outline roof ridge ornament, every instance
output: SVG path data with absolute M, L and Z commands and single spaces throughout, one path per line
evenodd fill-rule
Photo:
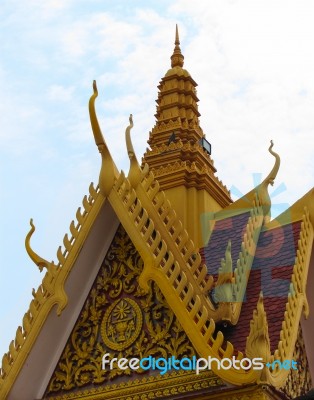
M 116 167 L 112 158 L 109 150 L 106 144 L 102 133 L 99 124 L 95 109 L 95 101 L 98 96 L 98 92 L 96 82 L 94 79 L 93 84 L 93 93 L 89 101 L 89 108 L 90 120 L 92 128 L 95 141 L 101 155 L 102 159 L 102 164 L 100 172 L 99 181 L 99 188 L 101 193 L 104 197 L 108 196 L 114 183 Z
M 228 211 L 232 216 L 232 212 L 238 213 L 242 213 L 244 209 L 246 209 L 254 204 L 262 207 L 264 218 L 264 223 L 268 224 L 270 219 L 271 200 L 270 196 L 268 192 L 268 186 L 273 185 L 278 173 L 280 166 L 280 155 L 273 150 L 274 143 L 271 139 L 270 144 L 268 149 L 269 153 L 275 158 L 275 162 L 272 169 L 263 181 L 259 184 L 251 189 L 248 193 L 244 195 L 239 199 L 225 208 L 223 209 L 224 213 Z
M 31 238 L 36 229 L 32 218 L 30 220 L 30 224 L 31 228 L 27 235 L 25 239 L 25 244 L 26 250 L 28 254 L 31 259 L 38 267 L 41 273 L 44 267 L 48 270 L 53 266 L 55 267 L 55 266 L 53 262 L 49 262 L 40 256 L 31 248 L 30 241 Z
M 221 258 L 221 265 L 218 271 L 218 278 L 216 282 L 215 287 L 214 297 L 217 303 L 231 303 L 233 300 L 233 291 L 234 277 L 232 265 L 231 242 L 229 239 L 226 249 L 225 254 L 225 258 Z
M 31 228 L 27 235 L 25 239 L 25 244 L 26 250 L 28 254 L 31 259 L 38 267 L 41 273 L 44 267 L 47 271 L 41 283 L 36 292 L 34 288 L 32 292 L 34 298 L 33 301 L 35 301 L 39 304 L 43 305 L 45 301 L 49 298 L 53 303 L 58 305 L 57 312 L 58 317 L 67 305 L 68 299 L 63 285 L 56 281 L 60 270 L 59 265 L 54 264 L 54 261 L 50 262 L 41 257 L 31 248 L 30 243 L 30 239 L 35 231 L 35 227 L 33 223 L 33 219 L 30 219 Z M 23 320 L 23 329 L 25 332 L 24 324 Z
M 184 61 L 184 57 L 181 52 L 179 36 L 178 27 L 177 23 L 176 25 L 175 43 L 175 47 L 173 53 L 171 57 L 171 67 L 173 68 L 177 66 L 182 67 L 183 67 Z
M 127 128 L 126 127 L 125 136 L 126 144 L 128 155 L 130 162 L 130 167 L 129 171 L 128 178 L 132 186 L 135 187 L 137 186 L 141 179 L 141 170 L 135 153 L 131 138 L 131 136 L 130 132 L 134 125 L 133 121 L 133 117 L 130 113 L 129 120 L 129 124 Z
M 270 146 L 268 150 L 275 158 L 275 163 L 272 169 L 265 179 L 262 182 L 259 186 L 257 186 L 256 190 L 260 203 L 263 208 L 264 218 L 265 216 L 265 222 L 268 222 L 270 220 L 270 216 L 271 200 L 268 191 L 268 186 L 271 185 L 273 186 L 276 177 L 279 170 L 280 164 L 280 155 L 272 150 L 274 143 L 272 139 L 270 142 Z
M 263 294 L 261 291 L 260 293 L 256 308 L 253 312 L 253 317 L 250 323 L 250 332 L 247 338 L 246 345 L 246 355 L 251 358 L 258 357 L 262 358 L 265 363 L 269 362 L 271 358 L 270 343 L 269 335 L 268 330 L 268 324 L 266 312 L 264 307 L 263 298 Z M 262 373 L 261 379 L 265 378 L 263 377 L 264 373 Z
M 141 180 L 142 176 L 147 175 L 148 171 L 149 168 L 147 163 L 145 163 L 143 170 L 141 168 L 138 162 L 135 151 L 133 146 L 130 132 L 134 125 L 133 120 L 133 116 L 134 115 L 130 114 L 129 119 L 129 124 L 125 132 L 125 137 L 127 150 L 130 162 L 130 167 L 129 171 L 128 178 L 132 186 L 132 187 L 136 187 L 139 183 Z
M 276 177 L 279 170 L 280 164 L 280 158 L 279 154 L 273 151 L 272 149 L 274 145 L 274 143 L 272 139 L 270 142 L 271 144 L 268 150 L 275 158 L 275 163 L 272 169 L 268 175 L 264 180 L 265 183 L 273 185 Z

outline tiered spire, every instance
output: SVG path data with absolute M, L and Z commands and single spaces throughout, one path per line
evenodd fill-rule
M 171 57 L 171 64 L 172 68 L 177 66 L 182 67 L 183 67 L 184 61 L 184 57 L 181 52 L 179 37 L 178 29 L 178 25 L 176 23 L 176 27 L 175 46 L 174 51 Z
M 151 149 L 144 154 L 143 162 L 148 164 L 158 180 L 163 190 L 179 186 L 204 190 L 214 199 L 218 207 L 224 207 L 231 202 L 229 192 L 214 175 L 216 171 L 208 150 L 204 146 L 204 134 L 199 124 L 198 98 L 196 92 L 197 84 L 186 69 L 183 69 L 184 59 L 180 46 L 178 27 L 176 25 L 175 45 L 171 60 L 171 67 L 161 80 L 158 87 L 159 91 L 157 100 L 156 123 L 151 132 L 148 142 Z

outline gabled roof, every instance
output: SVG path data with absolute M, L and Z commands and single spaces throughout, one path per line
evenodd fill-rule
M 23 322 L 3 359 L 0 374 L 0 398 L 19 398 L 21 392 L 28 399 L 42 396 L 67 339 L 72 329 L 119 224 L 123 227 L 143 261 L 143 270 L 138 280 L 142 291 L 149 290 L 149 281 L 154 281 L 165 297 L 174 314 L 200 357 L 231 358 L 242 359 L 245 353 L 249 356 L 262 357 L 265 362 L 292 357 L 302 310 L 307 311 L 306 284 L 313 239 L 313 214 L 312 193 L 292 208 L 294 219 L 287 222 L 287 214 L 278 218 L 277 223 L 269 221 L 270 200 L 267 187 L 274 182 L 279 166 L 279 155 L 272 150 L 273 144 L 268 149 L 277 161 L 265 180 L 243 198 L 214 214 L 209 222 L 210 231 L 208 244 L 199 252 L 195 246 L 148 165 L 140 167 L 133 148 L 130 133 L 133 126 L 132 115 L 126 131 L 126 143 L 131 164 L 128 176 L 118 171 L 100 129 L 95 110 L 95 100 L 98 94 L 95 81 L 89 107 L 92 130 L 102 161 L 98 185 L 89 187 L 89 195 L 83 198 L 83 212 L 79 209 L 70 226 L 70 235 L 65 235 L 62 248 L 57 249 L 58 264 L 50 263 L 33 251 L 29 241 L 35 229 L 33 225 L 26 239 L 26 248 L 31 258 L 40 269 L 46 268 L 46 273 L 24 317 Z M 287 370 L 220 369 L 213 365 L 214 373 L 229 384 L 242 385 L 264 382 L 279 388 L 287 377 Z M 264 285 L 264 277 L 272 277 L 271 284 Z M 179 53 L 173 63 L 182 62 Z M 309 207 L 300 212 L 300 205 Z M 32 386 L 26 385 L 32 379 Z
M 288 222 L 285 213 L 274 221 L 264 224 L 257 241 L 253 260 L 248 279 L 239 319 L 235 325 L 219 324 L 219 328 L 224 335 L 225 340 L 231 342 L 235 349 L 251 357 L 254 354 L 269 362 L 276 360 L 292 359 L 293 352 L 302 310 L 307 318 L 309 310 L 306 292 L 306 285 L 313 241 L 313 227 L 311 223 L 312 214 L 305 208 L 302 219 Z M 220 219 L 214 223 L 208 244 L 201 251 L 209 273 L 214 275 L 215 283 L 212 296 L 215 300 L 215 292 L 223 285 L 229 285 L 233 290 L 237 278 L 235 273 L 237 269 L 234 259 L 240 247 L 240 243 L 243 239 L 248 213 L 242 210 L 236 212 L 234 216 L 229 216 L 231 210 L 226 210 L 227 217 Z M 228 243 L 234 243 L 236 250 L 232 252 L 233 266 L 227 280 L 220 280 L 221 271 L 217 270 L 217 266 L 224 253 L 224 249 L 228 248 Z M 288 373 L 267 370 L 268 376 L 263 378 L 279 388 L 283 383 Z M 260 314 L 264 318 L 263 328 L 257 326 L 255 319 Z M 296 206 L 292 206 L 293 215 L 299 215 L 294 210 L 300 202 Z M 263 341 L 267 349 L 267 353 L 263 353 Z M 239 203 L 243 207 L 244 203 L 242 199 Z M 286 225 L 278 224 L 284 220 Z M 233 231 L 238 231 L 236 236 Z
M 278 347 L 284 314 L 289 294 L 292 274 L 298 247 L 298 241 L 300 237 L 301 221 L 271 230 L 266 230 L 261 233 L 257 244 L 257 248 L 248 283 L 240 318 L 236 326 L 224 331 L 226 340 L 230 341 L 237 350 L 245 352 L 247 338 L 250 332 L 250 322 L 261 292 L 263 293 L 263 301 L 268 323 L 268 330 L 270 341 L 270 349 L 273 354 Z

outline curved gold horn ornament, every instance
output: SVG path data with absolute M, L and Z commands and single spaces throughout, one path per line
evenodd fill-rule
M 272 169 L 264 181 L 265 183 L 273 185 L 275 179 L 279 170 L 280 166 L 280 156 L 275 152 L 272 149 L 274 145 L 273 140 L 270 141 L 271 144 L 268 150 L 275 158 L 275 163 Z
M 25 239 L 25 244 L 26 250 L 28 254 L 31 259 L 39 268 L 40 272 L 42 271 L 44 267 L 48 269 L 48 267 L 51 263 L 41 257 L 31 248 L 30 241 L 31 238 L 36 229 L 34 224 L 33 223 L 33 219 L 30 219 L 30 222 L 31 228 L 27 235 Z
M 280 157 L 277 153 L 272 150 L 274 145 L 273 141 L 271 140 L 269 149 L 267 150 L 275 157 L 275 163 L 272 169 L 265 179 L 262 182 L 255 190 L 257 193 L 260 203 L 263 208 L 263 212 L 266 220 L 264 221 L 269 222 L 270 218 L 271 200 L 268 191 L 268 186 L 273 184 L 279 170 L 280 164 Z
M 98 96 L 98 93 L 96 81 L 94 79 L 93 84 L 93 93 L 89 101 L 89 108 L 90 120 L 92 128 L 95 141 L 100 153 L 102 158 L 102 162 L 99 179 L 99 188 L 102 195 L 106 197 L 108 196 L 114 184 L 115 178 L 115 166 L 112 158 L 101 131 L 96 113 L 95 106 L 95 101 Z
M 128 154 L 130 161 L 130 167 L 129 171 L 128 178 L 132 186 L 135 187 L 138 185 L 141 179 L 142 174 L 134 149 L 131 138 L 131 136 L 130 132 L 134 125 L 133 122 L 133 118 L 132 114 L 130 114 L 129 119 L 129 124 L 125 132 L 126 145 Z
M 95 142 L 97 146 L 106 144 L 105 143 L 98 121 L 98 120 L 95 109 L 95 101 L 98 96 L 98 93 L 96 81 L 94 79 L 93 84 L 93 93 L 89 101 L 89 111 L 91 124 L 95 140 Z

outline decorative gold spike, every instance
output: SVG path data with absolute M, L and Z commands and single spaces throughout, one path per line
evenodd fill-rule
M 95 188 L 94 187 L 93 183 L 92 181 L 89 187 L 89 191 L 90 195 L 91 196 L 93 200 L 95 200 L 97 196 L 97 192 Z
M 183 67 L 184 61 L 184 57 L 181 52 L 180 45 L 178 29 L 178 25 L 176 24 L 175 46 L 173 53 L 171 57 L 171 66 L 172 68 L 177 66 L 182 67 Z
M 133 118 L 132 114 L 130 114 L 129 121 L 129 125 L 126 129 L 125 133 L 126 145 L 128 154 L 130 161 L 130 168 L 128 176 L 128 178 L 132 186 L 132 187 L 136 187 L 140 181 L 142 176 L 140 167 L 134 150 L 131 138 L 130 132 L 134 125 L 133 122 Z
M 86 212 L 88 213 L 91 209 L 92 206 L 91 205 L 88 200 L 87 195 L 85 195 L 83 199 L 83 202 L 82 203 Z
M 62 251 L 62 247 L 60 246 L 59 245 L 57 252 L 57 257 L 60 264 L 60 265 L 64 265 L 66 259 Z
M 17 329 L 16 333 L 15 344 L 17 348 L 21 347 L 24 342 L 25 338 L 23 333 L 22 328 L 20 325 Z
M 26 250 L 29 256 L 32 260 L 38 267 L 41 273 L 44 267 L 48 269 L 51 264 L 51 263 L 46 260 L 33 251 L 30 245 L 30 239 L 36 229 L 33 223 L 33 219 L 30 219 L 30 222 L 31 228 L 25 239 L 25 244 Z
M 78 231 L 78 230 L 75 225 L 74 221 L 72 219 L 70 226 L 70 231 L 72 235 L 76 240 L 77 237 L 79 232 Z
M 271 356 L 270 347 L 270 343 L 268 331 L 268 327 L 267 318 L 263 303 L 263 295 L 261 291 L 259 298 L 256 309 L 253 313 L 253 318 L 250 323 L 250 332 L 247 338 L 246 347 L 246 355 L 251 358 L 258 357 L 262 358 L 265 363 L 269 361 Z
M 71 240 L 69 238 L 67 232 L 64 236 L 63 242 L 66 250 L 69 252 L 72 246 Z
M 98 95 L 97 85 L 95 79 L 93 82 L 93 93 L 89 101 L 89 108 L 90 120 L 94 136 L 95 142 L 98 148 L 102 158 L 102 164 L 99 179 L 99 185 L 100 191 L 104 197 L 108 196 L 114 184 L 115 176 L 115 171 L 116 169 L 110 153 L 102 134 L 98 121 L 95 109 L 95 101 Z
M 30 318 L 29 313 L 29 311 L 25 313 L 23 319 L 23 324 L 22 322 L 24 333 L 25 331 L 25 335 L 27 335 L 29 333 L 31 326 Z
M 80 206 L 77 210 L 76 214 L 76 218 L 79 224 L 82 225 L 84 221 L 84 216 L 81 212 L 81 208 Z
M 9 347 L 9 351 L 10 355 L 13 360 L 15 359 L 17 355 L 17 351 L 16 349 L 14 340 L 13 339 L 10 343 Z

